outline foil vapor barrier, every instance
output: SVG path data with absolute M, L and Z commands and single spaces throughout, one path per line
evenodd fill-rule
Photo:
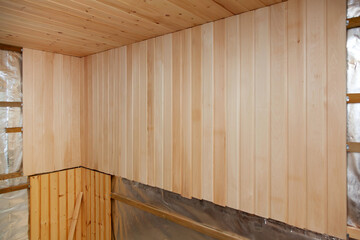
M 347 162 L 347 203 L 348 219 L 347 221 L 348 225 L 360 228 L 360 153 L 348 153 Z M 347 30 L 347 93 L 360 93 L 360 28 L 356 28 Z M 356 103 L 354 104 L 348 104 L 347 109 L 347 142 L 360 142 L 360 103 Z M 349 0 L 348 3 L 347 17 L 351 18 L 360 16 L 360 0 Z
M 29 208 L 28 190 L 23 190 L 0 194 L 0 239 L 28 239 L 28 230 Z M 4 128 L 17 127 L 22 127 L 22 113 L 21 108 L 0 107 L 0 174 L 4 174 L 18 172 L 22 170 L 22 133 L 6 133 Z M 5 102 L 22 102 L 22 57 L 20 53 L 9 51 L 0 50 L 0 101 Z M 19 177 L 0 181 L 0 189 L 27 183 L 27 177 Z
M 222 207 L 207 201 L 195 199 L 188 199 L 171 192 L 124 179 L 119 177 L 113 177 L 112 182 L 112 192 L 166 211 L 177 214 L 195 221 L 202 224 L 225 232 L 229 232 L 253 240 L 269 239 L 270 235 L 271 239 L 284 240 L 337 239 L 332 237 L 293 227 L 283 223 L 249 214 L 233 209 L 226 207 Z M 156 240 L 160 239 L 179 240 L 187 239 L 204 240 L 213 239 L 213 238 L 151 214 L 117 200 L 112 200 L 112 226 L 114 238 L 124 240 Z

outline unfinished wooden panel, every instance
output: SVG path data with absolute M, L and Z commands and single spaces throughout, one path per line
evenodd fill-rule
M 343 200 L 334 196 L 331 201 L 326 199 L 347 183 L 342 174 L 338 175 L 336 184 L 329 179 L 341 169 L 346 171 L 341 154 L 345 146 L 340 144 L 341 136 L 330 130 L 338 126 L 343 129 L 346 124 L 331 111 L 341 111 L 340 98 L 345 99 L 345 93 L 339 84 L 345 81 L 337 70 L 344 60 L 332 58 L 340 50 L 340 37 L 334 33 L 343 17 L 339 8 L 330 6 L 335 3 L 292 0 L 276 5 L 168 35 L 118 49 L 120 57 L 113 60 L 111 52 L 85 57 L 96 69 L 84 80 L 84 84 L 92 87 L 93 95 L 88 94 L 89 111 L 92 117 L 84 122 L 88 124 L 88 137 L 93 138 L 89 156 L 94 163 L 83 161 L 90 168 L 104 163 L 95 159 L 110 158 L 109 163 L 119 161 L 119 176 L 130 179 L 134 178 L 142 183 L 163 188 L 185 196 L 203 199 L 258 215 L 275 219 L 300 227 L 326 233 L 344 237 L 340 230 L 345 226 Z M 104 96 L 94 90 L 107 86 L 99 84 L 105 76 L 106 66 L 97 67 L 105 57 L 109 63 L 116 60 L 118 77 L 110 77 L 108 81 L 119 81 L 120 85 L 114 93 Z M 103 127 L 106 119 L 98 118 L 106 102 L 119 101 L 116 96 L 121 96 L 119 108 L 122 121 L 110 121 L 108 129 Z M 104 136 L 112 134 L 119 135 L 120 160 L 116 159 L 113 145 L 116 141 L 109 141 L 100 146 L 95 145 L 100 132 L 106 130 Z M 116 110 L 108 112 L 110 119 L 116 119 Z M 114 152 L 107 155 L 100 151 L 100 147 Z M 338 25 L 325 31 L 325 26 Z M 329 225 L 335 223 L 335 218 L 339 229 Z M 330 101 L 330 94 L 339 99 Z M 108 76 L 117 76 L 110 72 Z
M 256 98 L 255 105 L 255 166 L 255 214 L 266 217 L 270 217 L 270 141 L 271 137 L 270 132 L 270 53 L 270 8 L 264 8 L 255 11 L 255 80 L 255 94 Z
M 306 1 L 298 0 L 293 0 L 288 2 L 288 62 L 288 172 L 288 193 L 289 197 L 288 208 L 288 220 L 289 224 L 301 227 L 306 227 L 306 202 L 307 196 L 306 187 L 306 168 L 307 164 L 306 153 Z
M 341 1 L 327 0 L 327 24 L 327 66 L 327 99 L 328 103 L 327 110 L 327 120 L 328 124 L 327 135 L 328 147 L 327 151 L 328 157 L 328 185 L 328 198 L 328 219 L 327 226 L 329 235 L 338 236 L 346 236 L 346 228 L 343 223 L 347 220 L 346 207 L 346 196 L 347 188 L 345 184 L 346 178 L 346 152 L 344 145 L 346 138 L 346 104 L 344 98 L 344 92 L 346 92 L 346 86 L 345 81 L 346 77 L 346 68 L 340 67 L 346 60 L 346 50 L 342 47 L 346 45 L 346 29 L 342 21 L 346 16 L 346 6 L 345 1 Z
M 81 191 L 83 194 L 81 205 L 74 234 L 74 239 L 93 239 L 96 235 L 95 231 L 91 232 L 90 228 L 98 229 L 98 235 L 99 239 L 111 239 L 111 204 L 110 200 L 111 186 L 111 176 L 106 174 L 101 173 L 82 168 L 76 168 L 52 173 L 35 176 L 30 176 L 30 203 L 31 207 L 30 214 L 30 233 L 31 239 L 68 239 L 69 230 L 73 215 L 76 199 Z M 91 207 L 94 207 L 91 202 L 91 198 L 97 199 L 98 207 L 98 215 L 96 219 L 90 215 Z M 94 184 L 99 187 L 97 191 L 90 191 L 91 182 L 90 175 L 97 176 L 94 180 Z
M 23 94 L 24 98 L 23 115 L 24 173 L 25 175 L 29 175 L 57 170 L 81 165 L 80 150 L 80 81 L 83 71 L 83 59 L 38 51 L 28 49 L 24 49 L 23 53 L 24 57 Z
M 77 56 L 85 56 L 106 50 L 184 29 L 233 15 L 281 2 L 282 0 L 257 1 L 249 0 L 234 1 L 222 0 L 208 0 L 193 2 L 185 0 L 177 1 L 172 0 L 160 1 L 142 1 L 134 2 L 130 0 L 123 0 L 119 1 L 79 1 L 72 2 L 54 1 L 49 2 L 5 1 L 0 2 L 0 26 L 2 30 L 0 34 L 0 42 L 6 44 Z

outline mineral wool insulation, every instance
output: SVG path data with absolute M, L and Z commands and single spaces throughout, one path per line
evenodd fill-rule
M 0 194 L 0 239 L 28 239 L 28 220 L 29 216 L 28 199 L 28 189 L 18 191 Z M 12 173 L 21 171 L 22 167 L 22 133 L 5 133 L 5 128 L 10 127 L 22 127 L 22 113 L 20 108 L 0 107 L 0 174 Z M 21 54 L 16 52 L 0 50 L 0 101 L 7 102 L 22 102 L 22 97 L 21 85 L 22 59 Z M 26 176 L 0 181 L 0 188 L 5 188 L 28 182 Z

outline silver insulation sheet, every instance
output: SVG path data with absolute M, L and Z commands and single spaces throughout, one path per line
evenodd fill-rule
M 222 207 L 207 201 L 195 199 L 188 199 L 174 193 L 168 191 L 134 182 L 118 177 L 113 177 L 112 182 L 112 192 L 116 193 L 131 199 L 154 206 L 163 210 L 181 215 L 208 226 L 227 232 L 233 233 L 251 239 L 303 240 L 318 239 L 337 239 L 332 237 L 293 227 L 286 224 L 252 215 L 233 209 L 226 207 Z M 128 240 L 153 240 L 164 239 L 179 240 L 188 239 L 203 240 L 214 239 L 205 235 L 184 227 L 131 206 L 116 200 L 112 200 L 112 228 L 115 239 Z
M 18 191 L 0 194 L 0 239 L 28 239 L 28 230 L 29 208 L 28 189 Z M 22 170 L 22 133 L 6 133 L 4 128 L 13 127 L 22 127 L 22 115 L 21 108 L 0 107 L 0 174 L 14 173 Z M 22 68 L 22 57 L 20 53 L 9 51 L 0 50 L 0 101 L 7 102 L 22 102 L 22 93 L 21 89 L 22 83 Z M 0 188 L 5 188 L 22 184 L 27 183 L 27 177 L 19 177 L 0 181 Z
M 347 162 L 347 195 L 348 225 L 360 228 L 360 153 L 348 153 Z M 360 28 L 356 28 L 347 30 L 347 93 L 360 93 Z M 347 142 L 360 142 L 360 104 L 348 104 L 347 109 Z M 351 18 L 360 16 L 360 0 L 348 0 L 347 18 Z

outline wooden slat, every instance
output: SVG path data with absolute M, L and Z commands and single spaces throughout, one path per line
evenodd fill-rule
M 68 240 L 73 240 L 74 238 L 75 230 L 77 225 L 79 213 L 81 205 L 82 200 L 83 192 L 79 192 L 76 198 L 76 202 L 75 207 L 73 211 L 73 214 L 71 220 L 71 224 L 69 230 Z
M 306 12 L 306 1 L 298 0 L 288 1 L 288 24 L 287 28 L 288 38 L 288 102 L 288 175 L 288 188 L 289 192 L 288 215 L 288 220 L 289 224 L 306 228 L 307 211 L 303 211 L 306 207 L 307 192 L 306 177 L 306 90 Z
M 135 43 L 132 48 L 132 70 L 131 68 L 132 74 L 132 92 L 133 96 L 132 98 L 133 104 L 133 108 L 132 112 L 133 116 L 133 123 L 132 121 L 133 127 L 133 177 L 134 181 L 139 181 L 140 177 L 139 175 L 140 165 L 140 86 L 139 71 L 140 63 L 139 65 L 140 57 L 140 48 L 139 43 Z
M 67 229 L 70 229 L 71 223 L 71 218 L 72 218 L 75 205 L 76 196 L 75 193 L 75 170 L 73 169 L 71 169 L 66 171 L 67 175 L 66 183 L 67 185 Z M 69 236 L 69 231 L 67 235 Z
M 76 203 L 77 204 L 77 199 L 80 193 L 83 200 L 83 185 L 85 185 L 86 184 L 82 182 L 82 168 L 76 168 L 75 171 L 75 189 Z M 85 207 L 81 207 L 79 210 L 79 213 L 77 213 L 78 217 L 77 218 L 79 223 L 76 226 L 74 237 L 74 239 L 80 240 L 82 236 L 82 224 L 83 220 L 82 215 L 83 209 L 85 209 Z M 75 204 L 75 208 L 76 210 L 76 206 Z M 71 219 L 74 220 L 74 219 L 75 218 Z
M 5 128 L 5 132 L 8 133 L 16 133 L 23 132 L 23 131 L 21 127 L 13 127 L 9 128 Z
M 99 172 L 95 172 L 94 180 L 95 192 L 94 191 L 95 199 L 95 204 L 94 206 L 95 210 L 95 214 L 94 218 L 92 218 L 93 223 L 94 221 L 95 235 L 95 239 L 98 240 L 100 239 L 100 230 L 101 218 L 100 213 L 101 215 L 100 208 L 100 174 Z
M 0 180 L 3 180 L 15 178 L 23 176 L 23 173 L 21 172 L 13 172 L 15 173 L 1 174 L 0 175 Z
M 105 216 L 106 212 L 104 198 L 105 183 L 104 178 L 105 178 L 105 174 L 100 174 L 99 177 L 99 219 L 98 217 L 99 223 L 98 221 L 100 232 L 100 239 L 104 239 L 105 235 Z
M 348 233 L 350 238 L 359 240 L 360 238 L 360 229 L 354 227 L 348 226 L 347 229 L 347 233 Z
M 146 152 L 147 158 L 147 183 L 153 187 L 155 183 L 155 172 L 154 143 L 155 139 L 154 138 L 154 81 L 155 81 L 154 77 L 154 73 L 155 45 L 155 39 L 151 39 L 147 41 L 147 154 Z
M 346 139 L 346 105 L 343 99 L 346 91 L 346 69 L 337 67 L 346 61 L 346 52 L 343 48 L 346 44 L 346 29 L 342 21 L 346 16 L 346 3 L 342 1 L 327 0 L 327 10 L 326 14 L 327 18 L 327 75 L 328 81 L 327 85 L 328 107 L 328 128 L 327 132 L 328 152 L 328 181 L 327 185 L 328 189 L 328 195 L 327 224 L 328 234 L 340 238 L 346 238 L 346 231 L 347 211 L 347 175 L 346 152 L 344 142 Z
M 67 221 L 67 173 L 66 171 L 60 171 L 59 174 L 59 239 L 66 239 L 68 235 L 68 233 L 67 228 L 68 230 Z
M 0 107 L 22 107 L 22 102 L 0 102 Z
M 356 17 L 348 19 L 347 18 L 348 23 L 347 25 L 347 29 L 350 29 L 360 27 L 360 17 Z
M 127 46 L 127 111 L 127 160 L 126 158 L 127 164 L 126 162 L 127 172 L 126 177 L 131 180 L 133 179 L 133 125 L 133 95 L 132 90 L 133 86 L 132 77 L 132 46 Z
M 40 197 L 40 176 L 32 176 L 34 177 L 30 177 L 30 209 L 29 207 L 30 215 L 30 235 L 31 239 L 40 239 L 40 214 L 41 216 Z
M 104 175 L 105 179 L 104 193 L 103 195 L 105 203 L 105 219 L 103 223 L 104 227 L 105 235 L 104 239 L 106 239 L 110 240 L 111 238 L 111 222 L 112 224 L 111 217 L 112 212 L 111 207 L 111 201 L 110 197 L 111 191 L 111 176 L 107 175 Z
M 59 174 L 60 173 L 56 172 L 54 173 L 50 173 L 49 175 L 50 181 L 49 179 L 50 195 L 50 239 L 58 239 L 59 237 Z
M 354 142 L 347 142 L 347 152 L 360 152 L 360 143 Z
M 5 188 L 0 189 L 0 194 L 2 194 L 16 191 L 29 188 L 29 184 L 21 184 L 19 185 L 13 186 Z
M 217 239 L 228 239 L 237 240 L 248 239 L 232 233 L 219 230 L 205 225 L 197 222 L 193 220 L 165 210 L 146 204 L 140 202 L 115 193 L 111 193 L 111 198 L 122 202 L 128 205 L 135 207 L 139 209 L 150 213 L 156 216 L 163 218 L 191 229 Z
M 360 94 L 356 94 L 358 93 L 354 94 L 349 94 L 345 95 L 347 96 L 347 103 L 360 103 Z
M 40 182 L 41 180 L 40 187 L 40 201 L 41 213 L 40 218 L 41 216 L 40 223 L 40 233 L 41 239 L 50 239 L 50 203 L 49 199 L 50 201 L 49 195 L 50 197 L 49 178 L 49 174 L 43 174 L 45 175 L 40 175 Z

